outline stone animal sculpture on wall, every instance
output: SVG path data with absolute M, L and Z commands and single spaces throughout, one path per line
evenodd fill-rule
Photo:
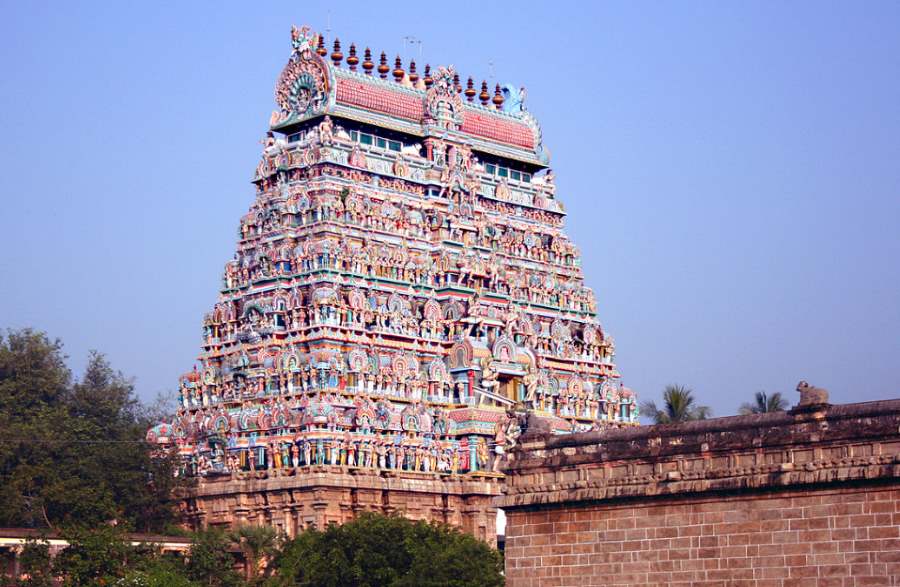
M 829 399 L 827 390 L 813 386 L 805 381 L 800 381 L 797 386 L 796 390 L 800 393 L 800 401 L 798 405 L 802 406 L 807 405 L 827 404 Z

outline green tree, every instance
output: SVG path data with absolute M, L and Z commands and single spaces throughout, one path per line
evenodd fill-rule
M 243 554 L 246 565 L 246 579 L 250 585 L 259 584 L 261 566 L 265 566 L 266 574 L 271 570 L 267 563 L 278 552 L 278 537 L 274 529 L 269 526 L 245 525 L 238 528 L 232 535 L 232 539 L 238 546 Z
M 103 355 L 92 352 L 82 379 L 74 382 L 65 362 L 61 342 L 49 340 L 45 334 L 25 329 L 0 338 L 0 525 L 57 528 L 66 525 L 96 526 L 114 519 L 131 528 L 142 531 L 161 531 L 174 520 L 174 514 L 169 502 L 175 479 L 173 473 L 175 454 L 162 455 L 143 440 L 149 421 L 135 397 L 133 382 L 113 370 Z
M 182 562 L 165 556 L 158 555 L 147 559 L 143 564 L 135 565 L 126 572 L 125 576 L 114 583 L 115 587 L 200 587 L 200 584 L 189 579 L 186 574 L 186 570 Z
M 99 585 L 109 585 L 126 574 L 128 564 L 138 564 L 140 556 L 126 539 L 120 529 L 112 526 L 101 525 L 94 529 L 69 529 L 62 534 L 70 544 L 56 556 L 53 563 L 55 574 L 62 577 L 67 587 L 77 587 Z
M 711 416 L 711 409 L 706 406 L 697 405 L 691 389 L 681 385 L 672 384 L 665 387 L 663 394 L 663 406 L 658 408 L 654 401 L 643 402 L 640 407 L 642 413 L 653 420 L 657 424 L 665 424 L 705 419 Z
M 104 511 L 86 511 L 82 519 L 112 515 L 117 519 L 126 521 L 130 527 L 140 531 L 156 531 L 164 529 L 174 518 L 169 501 L 175 482 L 173 471 L 175 454 L 159 455 L 143 440 L 146 431 L 153 422 L 144 417 L 142 406 L 135 397 L 133 381 L 113 369 L 103 355 L 93 352 L 82 380 L 74 385 L 69 402 L 70 423 L 74 428 L 73 437 L 87 440 L 86 447 L 79 451 L 81 476 L 90 480 L 90 486 L 97 490 L 112 508 L 106 507 Z
M 47 506 L 47 495 L 50 487 L 60 482 L 60 477 L 47 453 L 46 447 L 34 443 L 35 438 L 55 438 L 57 433 L 55 424 L 66 417 L 64 402 L 71 383 L 71 374 L 66 365 L 60 341 L 50 341 L 45 334 L 26 329 L 19 331 L 10 331 L 6 337 L 0 336 L 0 526 L 51 526 Z
M 186 576 L 191 580 L 204 587 L 232 587 L 240 585 L 242 582 L 239 576 L 234 570 L 234 559 L 230 552 L 233 543 L 227 534 L 219 529 L 212 528 L 192 534 L 192 543 L 186 566 Z
M 760 391 L 755 393 L 754 403 L 743 403 L 739 409 L 739 414 L 745 415 L 784 411 L 790 406 L 779 391 L 768 396 L 766 392 Z
M 308 529 L 287 544 L 273 561 L 273 575 L 267 584 L 273 587 L 300 586 L 400 587 L 413 586 L 487 587 L 503 585 L 502 559 L 498 552 L 470 535 L 445 525 L 415 522 L 399 517 L 365 514 L 342 526 L 331 525 L 324 530 Z

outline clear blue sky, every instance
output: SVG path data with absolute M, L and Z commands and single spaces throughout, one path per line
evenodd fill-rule
M 176 386 L 178 374 L 190 369 L 199 350 L 202 314 L 215 302 L 222 266 L 233 255 L 239 218 L 254 197 L 250 181 L 273 104 L 273 83 L 288 55 L 291 23 L 331 29 L 345 42 L 397 54 L 407 34 L 423 40 L 423 62 L 456 65 L 464 76 L 488 77 L 492 60 L 498 80 L 527 86 L 529 107 L 540 119 L 569 216 L 568 230 L 582 250 L 587 283 L 595 289 L 602 323 L 617 339 L 618 363 L 627 383 L 647 399 L 656 399 L 667 382 L 687 384 L 719 415 L 731 414 L 757 390 L 792 392 L 799 378 L 829 388 L 836 403 L 900 396 L 900 2 L 435 3 L 353 2 L 257 2 L 47 3 L 5 1 L 0 22 L 0 165 L 3 205 L 0 214 L 0 327 L 35 326 L 63 339 L 77 371 L 92 347 L 106 352 L 116 367 L 135 377 L 143 398 Z

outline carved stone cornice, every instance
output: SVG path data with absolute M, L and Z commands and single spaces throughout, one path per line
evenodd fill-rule
M 804 405 L 787 412 L 720 418 L 679 424 L 651 426 L 575 434 L 563 437 L 523 436 L 508 465 L 505 495 L 497 500 L 498 507 L 513 508 L 557 503 L 709 494 L 833 484 L 860 481 L 870 482 L 900 478 L 900 400 L 834 406 L 827 404 Z

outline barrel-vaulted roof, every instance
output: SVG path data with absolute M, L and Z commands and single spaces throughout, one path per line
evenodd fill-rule
M 343 56 L 338 45 L 328 61 L 318 35 L 305 27 L 292 30 L 293 52 L 279 79 L 276 89 L 276 101 L 279 107 L 273 114 L 271 124 L 273 130 L 286 132 L 299 123 L 325 114 L 375 125 L 418 136 L 430 136 L 451 134 L 470 141 L 475 149 L 541 166 L 549 163 L 541 142 L 541 132 L 537 120 L 524 108 L 524 89 L 518 90 L 509 85 L 496 86 L 493 99 L 488 101 L 484 83 L 479 101 L 470 81 L 469 88 L 464 92 L 453 66 L 427 69 L 424 78 L 417 75 L 413 63 L 406 72 L 397 60 L 391 81 L 384 70 L 374 71 L 373 63 L 367 58 L 368 69 L 357 71 L 358 58 L 348 67 L 342 67 Z

